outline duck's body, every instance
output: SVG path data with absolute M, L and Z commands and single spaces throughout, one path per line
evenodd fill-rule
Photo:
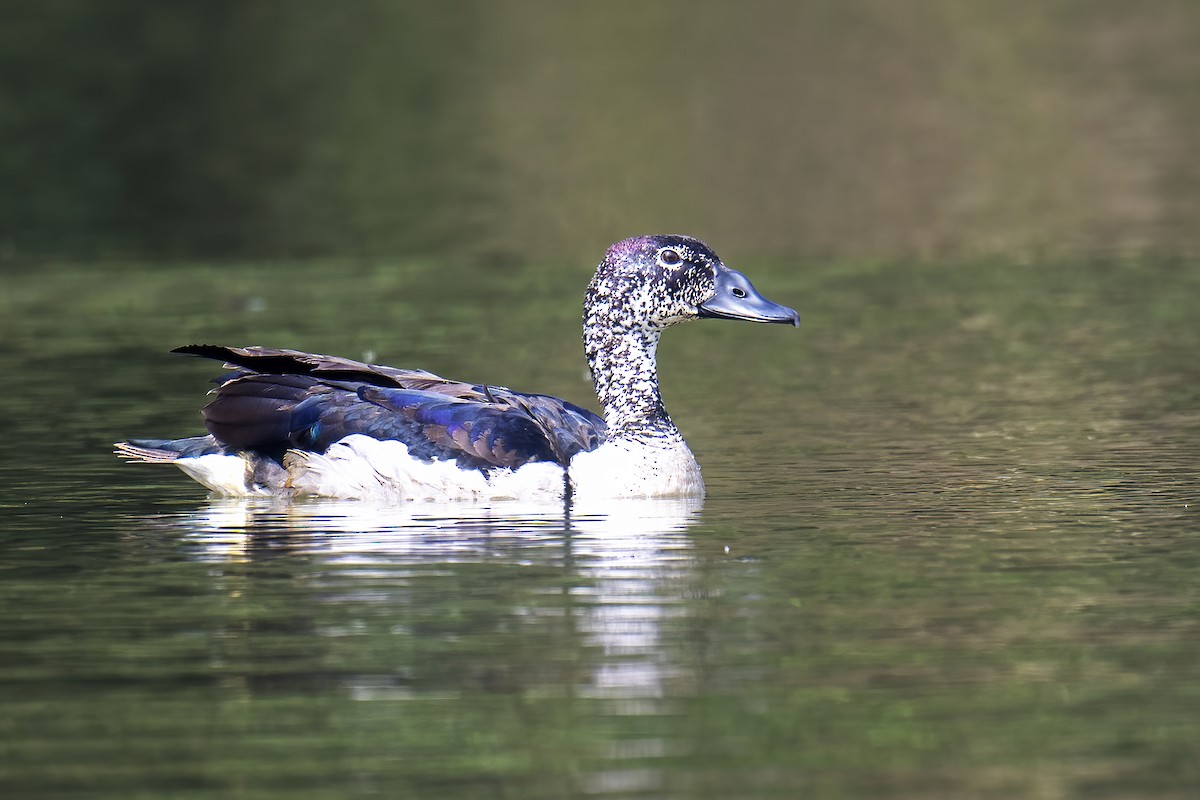
M 232 371 L 221 379 L 203 413 L 209 435 L 177 440 L 131 440 L 117 445 L 117 453 L 136 461 L 172 463 L 217 494 L 239 496 L 288 494 L 356 498 L 476 500 L 506 498 L 703 496 L 700 468 L 662 404 L 655 357 L 660 331 L 678 322 L 704 316 L 798 325 L 796 312 L 763 299 L 741 274 L 727 268 L 705 244 L 684 236 L 647 236 L 622 241 L 610 247 L 587 291 L 584 319 L 585 350 L 604 418 L 558 398 L 448 380 L 424 371 L 398 369 L 290 350 L 191 345 L 175 351 L 224 360 Z

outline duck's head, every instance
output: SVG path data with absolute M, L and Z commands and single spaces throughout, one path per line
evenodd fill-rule
M 800 325 L 799 316 L 795 310 L 769 301 L 759 293 L 744 275 L 726 266 L 703 241 L 683 235 L 650 235 L 624 239 L 609 248 L 589 286 L 585 300 L 585 324 L 602 324 L 611 328 L 650 328 L 659 330 L 688 319 L 713 318 Z

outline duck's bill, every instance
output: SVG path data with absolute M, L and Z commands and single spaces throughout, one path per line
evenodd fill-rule
M 768 300 L 759 293 L 745 276 L 735 270 L 724 268 L 718 270 L 713 296 L 698 306 L 698 317 L 728 319 L 767 323 L 775 323 L 799 326 L 801 318 L 795 310 Z

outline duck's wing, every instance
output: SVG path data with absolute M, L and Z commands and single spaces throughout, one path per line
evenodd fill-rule
M 413 457 L 451 459 L 470 468 L 515 467 L 531 461 L 553 461 L 564 465 L 578 452 L 592 450 L 604 441 L 604 421 L 593 413 L 556 397 L 515 392 L 504 388 L 449 380 L 421 370 L 406 370 L 299 351 L 256 347 L 240 348 L 211 345 L 189 345 L 173 351 L 222 360 L 232 372 L 222 377 L 203 413 L 210 435 L 231 448 L 256 451 L 278 458 L 289 448 L 320 452 L 352 433 L 405 442 Z

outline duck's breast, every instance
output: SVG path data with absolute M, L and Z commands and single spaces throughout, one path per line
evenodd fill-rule
M 703 497 L 706 492 L 698 463 L 683 440 L 655 441 L 609 440 L 594 450 L 574 455 L 568 467 L 574 497 L 588 499 L 631 497 Z

